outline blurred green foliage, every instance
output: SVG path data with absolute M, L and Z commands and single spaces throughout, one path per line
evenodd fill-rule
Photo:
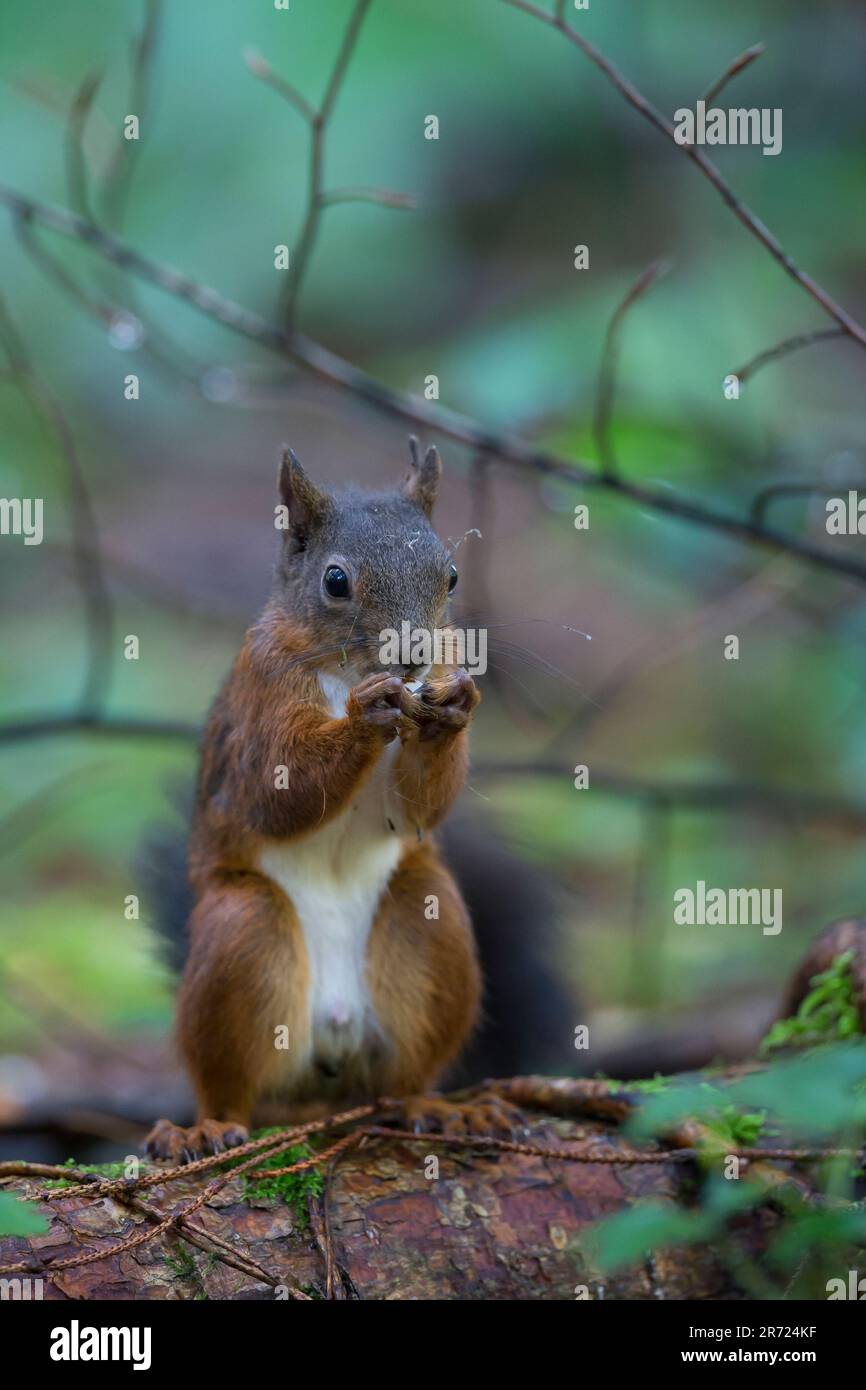
M 773 1134 L 784 1133 L 784 1147 L 840 1143 L 856 1150 L 861 1145 L 866 1119 L 866 1045 L 858 1043 L 826 1044 L 724 1084 L 670 1084 L 648 1095 L 625 1130 L 639 1140 L 670 1135 L 683 1120 L 702 1122 L 706 1130 L 697 1154 L 704 1173 L 693 1203 L 642 1202 L 597 1223 L 586 1240 L 586 1253 L 600 1274 L 641 1260 L 654 1250 L 696 1243 L 707 1244 L 731 1269 L 743 1288 L 756 1298 L 826 1297 L 828 1279 L 842 1276 L 866 1242 L 866 1215 L 861 1202 L 853 1203 L 855 1177 L 862 1175 L 844 1153 L 815 1163 L 803 1173 L 818 1173 L 819 1201 L 807 1201 L 800 1183 L 781 1179 L 780 1170 L 756 1163 L 743 1173 L 728 1169 L 731 1152 L 768 1142 L 767 1117 Z M 767 1202 L 781 1216 L 760 1262 L 748 1255 L 738 1237 L 737 1217 Z M 749 1113 L 743 1107 L 761 1105 L 762 1111 Z
M 42 1214 L 33 1206 L 26 1203 L 10 1193 L 1 1192 L 0 1197 L 0 1235 L 26 1236 L 44 1234 L 48 1229 L 48 1223 Z

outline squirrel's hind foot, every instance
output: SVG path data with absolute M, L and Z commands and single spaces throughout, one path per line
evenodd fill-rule
M 524 1113 L 492 1091 L 479 1094 L 477 1099 L 463 1101 L 449 1100 L 442 1097 L 426 1095 L 413 1097 L 401 1101 L 395 1115 L 388 1115 L 401 1127 L 418 1132 L 440 1133 L 449 1137 L 467 1137 L 477 1139 L 485 1137 L 516 1139 L 523 1134 L 526 1124 Z

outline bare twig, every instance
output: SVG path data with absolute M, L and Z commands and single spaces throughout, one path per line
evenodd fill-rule
M 215 601 L 210 597 L 193 595 L 181 584 L 177 584 L 143 564 L 139 564 L 103 545 L 101 555 L 104 569 L 111 573 L 115 585 L 123 585 L 135 594 L 148 602 L 169 610 L 176 615 L 198 619 L 212 625 L 224 625 L 233 632 L 249 624 L 249 610 L 245 605 Z M 73 549 L 61 540 L 54 541 L 46 538 L 40 548 L 43 554 L 54 554 L 66 564 Z M 14 552 L 8 551 L 0 559 L 11 565 L 14 561 Z
M 152 738 L 157 741 L 194 743 L 200 735 L 200 729 L 195 725 L 176 720 L 127 716 L 89 715 L 76 711 L 40 715 L 0 724 L 0 745 L 23 741 L 31 741 L 71 734 L 87 733 L 108 738 Z
M 256 49 L 246 49 L 243 55 L 246 66 L 252 74 L 274 90 L 294 107 L 306 121 L 312 124 L 316 117 L 316 111 L 296 88 L 274 70 Z
M 322 209 L 326 204 L 323 188 L 326 129 L 372 0 L 356 0 L 328 81 L 321 105 L 316 111 L 291 85 L 280 78 L 258 53 L 248 54 L 246 59 L 249 69 L 282 95 L 305 117 L 311 129 L 307 205 L 297 245 L 292 254 L 283 297 L 283 312 L 287 325 L 291 326 L 296 319 L 298 299 L 303 281 L 316 241 Z
M 43 1178 L 84 1183 L 91 1181 L 98 1181 L 98 1175 L 85 1170 L 72 1167 L 20 1160 L 5 1160 L 0 1163 L 0 1182 L 16 1178 L 26 1178 L 30 1179 Z
M 145 15 L 141 30 L 131 45 L 132 75 L 128 113 L 138 116 L 140 128 L 145 125 L 150 103 L 153 64 L 162 18 L 162 0 L 144 0 Z M 117 140 L 100 192 L 103 222 L 111 230 L 119 232 L 123 225 L 135 167 L 140 151 L 140 141 L 128 141 L 121 135 Z
M 368 202 L 391 208 L 411 210 L 417 207 L 417 200 L 414 195 L 393 190 L 370 187 L 347 187 L 324 192 L 320 196 L 320 206 L 326 206 L 346 202 Z
M 646 779 L 593 765 L 589 784 L 600 793 L 648 805 L 662 805 L 671 810 L 680 809 L 711 814 L 745 813 L 761 816 L 829 824 L 860 834 L 866 831 L 866 804 L 837 795 L 749 782 L 668 782 Z M 535 760 L 488 759 L 474 764 L 473 775 L 479 777 L 511 777 L 532 776 L 556 779 L 564 783 L 571 775 L 571 767 L 565 759 L 542 758 Z
M 216 1258 L 221 1262 L 273 1288 L 284 1285 L 292 1298 L 309 1301 L 309 1296 L 305 1294 L 295 1280 L 290 1276 L 278 1278 L 252 1257 L 248 1250 L 235 1248 L 215 1233 L 193 1221 L 180 1217 L 176 1223 L 177 1235 L 187 1243 Z M 164 1223 L 167 1213 L 131 1195 L 122 1193 L 116 1194 L 115 1199 L 141 1215 L 148 1221 L 154 1224 Z
M 784 602 L 801 578 L 787 559 L 779 556 L 769 564 L 702 604 L 698 611 L 668 626 L 662 641 L 655 632 L 636 643 L 590 691 L 586 702 L 574 712 L 563 728 L 558 729 L 543 753 L 555 756 L 557 752 L 574 746 L 576 740 L 584 742 L 591 727 L 610 714 L 624 695 L 638 685 L 646 693 L 646 683 L 656 670 L 665 667 L 719 634 L 737 631 L 761 618 Z
M 843 328 L 837 327 L 805 332 L 793 336 L 758 354 L 734 373 L 742 385 L 759 370 L 768 364 L 815 343 L 835 338 L 843 338 L 848 336 Z
M 862 347 L 866 347 L 866 329 L 844 309 L 811 277 L 800 269 L 775 236 L 734 192 L 717 168 L 699 146 L 678 143 L 673 123 L 650 103 L 628 78 L 588 40 L 565 22 L 564 17 L 546 12 L 528 0 L 504 0 L 505 4 L 523 11 L 543 23 L 556 29 L 585 54 L 616 88 L 627 102 L 699 168 L 737 218 L 764 247 L 785 272 L 820 305 L 824 312 Z
M 752 503 L 751 514 L 757 525 L 763 524 L 766 513 L 772 503 L 782 497 L 801 496 L 813 496 L 836 497 L 851 490 L 860 491 L 866 489 L 866 478 L 830 483 L 817 482 L 810 480 L 780 482 L 766 487 L 757 494 Z
M 108 329 L 115 347 L 140 348 L 165 372 L 199 388 L 203 373 L 184 352 L 151 323 L 147 323 L 129 285 L 125 286 L 126 305 L 120 308 L 118 286 L 107 265 L 98 284 L 102 298 L 96 299 L 78 285 L 72 274 L 44 250 L 25 219 L 19 219 L 19 235 L 25 250 L 44 272 L 59 283 L 93 317 Z M 103 210 L 101 218 L 94 213 L 84 143 L 86 127 L 93 111 L 95 98 L 104 75 L 101 71 L 85 76 L 74 96 L 67 121 L 65 143 L 66 178 L 71 206 L 86 220 L 116 232 L 121 230 L 131 189 L 133 173 L 140 149 L 140 140 L 126 140 L 122 134 L 113 131 L 113 152 L 96 191 L 97 202 Z M 127 112 L 137 116 L 141 124 L 146 122 L 152 78 L 151 73 L 161 17 L 162 0 L 145 0 L 145 19 L 140 33 L 132 43 L 132 75 Z
M 594 437 L 603 473 L 608 479 L 617 473 L 616 459 L 610 436 L 610 430 L 616 385 L 616 373 L 619 356 L 622 325 L 631 306 L 644 295 L 658 279 L 667 273 L 670 268 L 670 261 L 659 259 L 646 268 L 628 291 L 616 309 L 609 322 L 604 341 L 594 412 Z
M 125 348 L 141 348 L 158 368 L 168 375 L 173 383 L 182 380 L 200 393 L 204 374 L 201 368 L 191 364 L 188 355 L 174 345 L 169 345 L 150 322 L 145 323 L 140 308 L 123 307 L 108 299 L 95 297 L 80 285 L 59 259 L 50 254 L 35 234 L 29 214 L 23 213 L 14 220 L 15 231 L 24 250 L 39 269 L 69 295 L 87 315 L 98 323 L 108 332 L 113 345 Z M 126 296 L 128 302 L 133 300 L 132 290 L 128 286 Z
M 313 375 L 362 399 L 384 414 L 448 437 L 474 450 L 484 450 L 496 458 L 539 475 L 557 476 L 587 488 L 604 487 L 633 504 L 778 552 L 790 553 L 817 567 L 866 583 L 866 562 L 735 517 L 664 488 L 651 488 L 602 474 L 585 465 L 564 460 L 514 436 L 491 431 L 463 414 L 386 386 L 298 330 L 285 330 L 175 269 L 144 256 L 130 246 L 66 210 L 46 205 L 0 185 L 0 201 L 16 214 L 89 244 L 98 254 L 187 303 L 234 332 L 301 365 Z
M 708 106 L 733 77 L 741 72 L 764 53 L 766 46 L 762 43 L 757 43 L 747 49 L 730 63 L 723 73 L 705 92 L 702 99 Z
M 663 803 L 669 807 L 725 814 L 748 810 L 755 814 L 833 824 L 858 833 L 866 830 L 866 805 L 827 793 L 814 793 L 801 789 L 739 782 L 709 783 L 656 782 L 593 766 L 591 786 L 604 794 L 644 803 Z M 0 724 L 0 744 L 79 734 L 87 734 L 105 738 L 142 738 L 195 745 L 201 736 L 201 728 L 191 723 L 166 719 L 125 716 L 95 716 L 87 719 L 75 711 Z M 542 758 L 534 760 L 486 759 L 475 764 L 473 770 L 478 777 L 539 777 L 566 780 L 570 775 L 570 767 L 565 760 Z
M 41 414 L 58 437 L 66 466 L 73 520 L 76 568 L 86 614 L 89 653 L 80 706 L 82 717 L 92 717 L 104 704 L 110 683 L 113 630 L 113 611 L 110 593 L 104 575 L 99 547 L 98 528 L 83 468 L 79 459 L 73 435 L 64 411 L 36 374 L 26 349 L 2 298 L 0 298 L 0 337 L 16 380 L 37 412 Z
M 81 795 L 83 788 L 82 769 L 77 767 L 54 779 L 0 817 L 0 855 L 5 855 L 16 849 L 37 830 L 44 826 L 50 816 L 65 805 L 67 791 L 73 788 Z M 95 774 L 103 769 L 104 763 L 86 768 L 86 783 L 90 783 Z
M 94 220 L 89 198 L 89 183 L 84 148 L 84 134 L 91 108 L 103 76 L 102 70 L 85 75 L 75 94 L 68 115 L 65 146 L 66 181 L 70 205 L 80 215 L 90 221 Z
M 112 304 L 92 296 L 86 289 L 82 288 L 60 260 L 47 251 L 35 234 L 33 220 L 27 211 L 15 215 L 13 226 L 16 235 L 26 253 L 48 279 L 52 280 L 79 305 L 88 316 L 110 331 L 118 316 L 118 311 Z

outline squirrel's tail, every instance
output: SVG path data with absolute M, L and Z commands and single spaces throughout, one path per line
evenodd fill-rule
M 479 1028 L 447 1082 L 452 1085 L 467 1085 L 484 1078 L 534 1072 L 562 1073 L 569 1070 L 576 1004 L 558 977 L 554 964 L 556 921 L 554 894 L 548 878 L 515 855 L 506 843 L 477 817 L 462 811 L 451 816 L 437 836 L 447 863 L 459 883 L 473 923 L 484 980 L 483 1018 Z M 185 837 L 178 827 L 162 827 L 152 830 L 143 847 L 138 866 L 148 918 L 161 938 L 163 959 L 179 975 L 188 952 L 186 927 L 193 901 L 187 874 Z
M 577 1001 L 570 997 L 555 966 L 557 923 L 556 899 L 550 877 L 518 856 L 508 843 L 479 816 L 460 810 L 447 820 L 438 836 L 447 863 L 459 884 L 472 921 L 480 956 L 484 985 L 482 1022 L 449 1079 L 454 1084 L 469 1084 L 487 1077 L 505 1077 L 533 1072 L 561 1074 L 572 1070 L 574 1020 L 578 1016 Z
M 174 975 L 181 975 L 188 952 L 187 925 L 194 901 L 187 869 L 186 827 L 190 819 L 189 798 L 180 792 L 174 797 L 179 819 L 177 823 L 163 823 L 150 828 L 138 854 L 136 872 L 142 891 L 141 899 L 147 921 L 156 932 L 160 957 Z

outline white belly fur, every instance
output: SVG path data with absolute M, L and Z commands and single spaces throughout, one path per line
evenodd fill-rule
M 310 969 L 310 1053 L 335 1067 L 361 1050 L 365 1039 L 379 1031 L 366 985 L 365 964 L 368 938 L 379 900 L 399 860 L 402 848 L 400 832 L 404 823 L 399 800 L 390 789 L 391 773 L 400 745 L 398 739 L 386 746 L 354 802 L 343 813 L 312 833 L 288 842 L 272 841 L 259 852 L 259 869 L 282 888 L 294 905 L 302 928 Z M 320 677 L 333 717 L 343 716 L 349 685 L 338 677 Z M 297 1055 L 294 1038 L 287 1056 L 293 1071 L 311 1060 Z

